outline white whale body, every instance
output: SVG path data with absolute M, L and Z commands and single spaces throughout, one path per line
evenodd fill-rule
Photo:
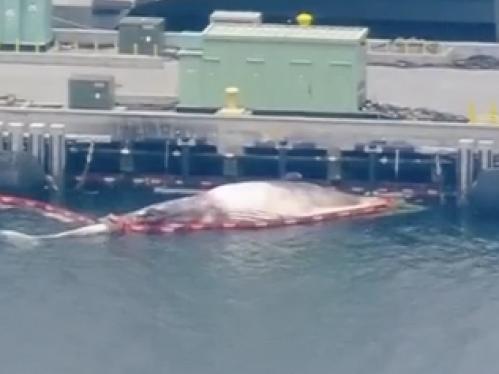
M 314 184 L 302 182 L 280 182 L 246 182 L 223 185 L 197 195 L 155 204 L 131 213 L 127 216 L 153 220 L 192 221 L 210 222 L 216 220 L 269 220 L 281 218 L 298 218 L 326 213 L 332 209 L 340 207 L 353 206 L 366 199 L 377 199 L 361 197 L 340 192 L 333 188 L 322 187 Z

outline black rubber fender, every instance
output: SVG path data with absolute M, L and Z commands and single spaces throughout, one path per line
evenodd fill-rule
M 46 190 L 47 182 L 45 172 L 37 159 L 28 153 L 24 152 L 12 152 L 0 151 L 0 193 L 17 195 L 22 196 L 36 196 L 42 193 Z
M 470 206 L 473 211 L 481 215 L 495 216 L 499 217 L 499 169 L 494 168 L 492 169 L 484 170 L 479 173 L 475 182 L 472 187 L 468 197 Z

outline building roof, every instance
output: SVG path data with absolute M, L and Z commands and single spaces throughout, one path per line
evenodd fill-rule
M 96 74 L 80 73 L 70 74 L 70 80 L 73 81 L 93 81 L 97 82 L 106 81 L 113 81 L 115 80 L 114 75 L 110 74 Z
M 303 27 L 295 25 L 273 24 L 246 24 L 224 23 L 211 23 L 205 30 L 204 34 L 207 39 L 254 39 L 287 40 L 291 41 L 300 40 L 304 40 L 329 43 L 333 42 L 357 42 L 366 38 L 368 33 L 368 29 L 360 27 L 343 27 L 315 26 Z

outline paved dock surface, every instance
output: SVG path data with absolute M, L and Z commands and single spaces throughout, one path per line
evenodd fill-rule
M 449 69 L 441 68 L 419 68 L 409 69 L 373 66 L 368 68 L 368 95 L 371 100 L 393 104 L 414 107 L 427 107 L 432 109 L 466 115 L 469 104 L 473 102 L 476 106 L 478 111 L 485 113 L 489 110 L 492 103 L 499 105 L 499 96 L 498 92 L 499 82 L 499 71 Z
M 115 76 L 117 84 L 117 95 L 128 96 L 172 96 L 176 94 L 177 90 L 176 62 L 165 61 L 164 69 L 117 68 L 102 67 L 46 65 L 14 64 L 0 64 L 0 95 L 13 94 L 22 99 L 45 103 L 59 103 L 63 104 L 67 103 L 68 81 L 71 74 L 111 74 Z
M 467 114 L 468 103 L 475 102 L 478 111 L 487 112 L 493 102 L 499 105 L 499 96 L 496 91 L 499 86 L 499 71 L 476 71 L 452 69 L 432 68 L 405 69 L 401 68 L 372 66 L 368 70 L 368 95 L 371 100 L 398 105 L 417 107 L 423 107 L 460 114 Z M 105 74 L 114 74 L 118 82 L 117 95 L 152 96 L 175 96 L 177 92 L 177 62 L 165 60 L 164 69 L 114 68 L 79 66 L 61 66 L 0 63 L 0 95 L 16 94 L 19 98 L 43 102 L 66 103 L 67 91 L 67 80 L 72 73 Z
M 282 118 L 257 116 L 225 118 L 217 116 L 184 114 L 162 111 L 124 111 L 120 110 L 104 111 L 85 111 L 0 107 L 0 120 L 6 122 L 23 122 L 64 123 L 70 135 L 106 135 L 118 140 L 172 136 L 178 133 L 203 136 L 218 145 L 223 152 L 234 153 L 243 145 L 258 139 L 279 139 L 286 138 L 292 141 L 311 141 L 330 149 L 349 146 L 374 139 L 407 140 L 417 145 L 455 147 L 461 138 L 488 139 L 499 143 L 499 126 L 494 125 L 484 126 L 427 122 L 393 121 L 371 121 L 307 118 Z M 415 107 L 425 106 L 437 110 L 466 114 L 468 101 L 474 100 L 484 113 L 497 96 L 495 92 L 499 84 L 499 71 L 479 71 L 440 69 L 405 69 L 389 67 L 369 67 L 369 98 L 376 101 Z M 149 68 L 128 66 L 119 68 L 80 66 L 22 64 L 0 63 L 0 96 L 9 93 L 40 103 L 66 103 L 67 81 L 71 73 L 104 74 L 114 74 L 118 82 L 117 96 L 133 96 L 139 99 L 154 97 L 171 97 L 177 94 L 177 62 L 165 61 L 163 67 Z

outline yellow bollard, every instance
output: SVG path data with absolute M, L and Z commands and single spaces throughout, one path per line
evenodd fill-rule
M 224 107 L 227 109 L 231 110 L 238 109 L 239 107 L 238 99 L 239 93 L 239 89 L 236 87 L 227 87 L 225 91 L 226 96 L 225 97 L 225 103 Z
M 309 13 L 300 13 L 296 18 L 297 23 L 301 26 L 303 27 L 307 27 L 311 25 L 313 22 L 313 16 Z
M 227 87 L 225 90 L 225 95 L 224 106 L 218 112 L 219 114 L 226 115 L 239 115 L 244 114 L 247 112 L 244 108 L 240 106 L 239 99 L 239 89 L 236 87 Z
M 478 122 L 478 118 L 476 108 L 474 103 L 469 103 L 468 108 L 468 115 L 469 123 L 474 124 Z
M 491 106 L 489 113 L 489 122 L 493 124 L 497 124 L 498 115 L 497 111 L 497 107 L 495 103 L 494 102 Z

